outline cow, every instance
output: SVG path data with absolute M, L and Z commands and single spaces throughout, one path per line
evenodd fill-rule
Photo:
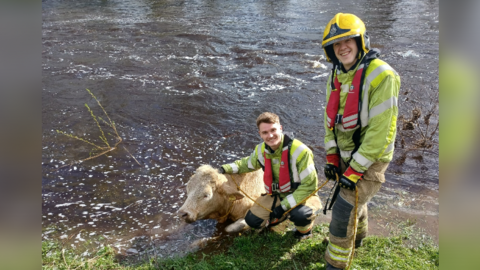
M 236 222 L 225 227 L 225 231 L 229 233 L 238 232 L 249 228 L 244 219 L 247 212 L 252 206 L 254 202 L 237 189 L 237 186 L 255 201 L 265 191 L 263 181 L 263 171 L 259 170 L 248 173 L 231 175 L 219 173 L 217 169 L 215 169 L 209 165 L 202 165 L 196 170 L 187 183 L 187 199 L 178 211 L 178 215 L 188 223 L 203 219 L 216 219 L 218 223 L 222 223 L 229 219 Z

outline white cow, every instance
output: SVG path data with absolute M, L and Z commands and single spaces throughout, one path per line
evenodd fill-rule
M 263 181 L 263 171 L 259 170 L 250 173 L 240 174 L 234 174 L 232 180 L 232 175 L 225 174 L 221 174 L 209 165 L 203 165 L 198 168 L 190 179 L 187 184 L 187 198 L 184 204 L 178 211 L 179 216 L 189 223 L 204 219 L 216 219 L 220 224 L 229 219 L 236 221 L 224 229 L 228 232 L 238 232 L 249 227 L 244 220 L 245 215 L 254 203 L 241 192 L 237 190 L 237 185 L 232 181 L 234 180 L 246 194 L 255 200 L 265 191 Z

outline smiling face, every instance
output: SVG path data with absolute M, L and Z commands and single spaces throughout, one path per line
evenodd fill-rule
M 274 151 L 280 146 L 282 138 L 282 130 L 283 132 L 282 126 L 278 123 L 266 123 L 264 122 L 259 124 L 259 133 L 261 137 L 268 146 Z
M 333 49 L 335 54 L 337 58 L 344 66 L 345 70 L 347 70 L 347 71 L 355 64 L 357 55 L 358 55 L 358 48 L 356 42 L 352 37 L 348 39 L 337 42 L 333 44 Z

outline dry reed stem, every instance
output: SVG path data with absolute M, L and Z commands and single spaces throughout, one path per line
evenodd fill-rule
M 105 120 L 103 118 L 99 117 L 97 118 L 100 119 L 103 123 L 107 125 L 113 129 L 113 126 Z
M 96 117 L 93 112 L 87 104 L 85 104 L 86 109 L 87 108 L 95 122 L 96 122 L 97 126 L 99 129 L 102 135 L 98 137 L 108 146 L 106 147 L 110 147 L 110 145 L 109 145 L 102 128 L 101 128 L 99 123 Z
M 101 133 L 100 139 L 108 146 L 106 147 L 101 147 L 85 139 L 78 137 L 74 135 L 68 134 L 65 132 L 57 130 L 57 133 L 65 135 L 71 138 L 73 138 L 89 144 L 100 150 L 104 150 L 102 152 L 93 156 L 77 161 L 72 162 L 63 166 L 58 167 L 56 170 L 67 166 L 71 166 L 74 164 L 79 163 L 96 158 L 103 155 L 116 149 L 117 147 L 123 140 L 118 133 L 114 122 L 110 118 L 108 114 L 104 108 L 94 94 L 88 89 L 85 90 L 95 99 L 109 121 L 107 121 L 100 117 L 97 118 L 107 125 L 112 128 L 115 133 L 117 141 L 113 147 L 110 146 L 103 130 L 100 125 L 100 124 L 95 115 L 88 105 L 86 103 L 85 105 L 96 123 Z M 124 148 L 135 161 L 141 166 L 140 164 L 126 148 Z M 107 134 L 111 135 L 110 133 Z
M 103 149 L 104 147 L 97 146 L 97 145 L 89 141 L 84 139 L 71 134 L 69 134 L 65 132 L 58 130 L 56 130 L 56 132 L 62 134 L 71 138 L 73 138 L 84 142 L 90 144 L 95 147 L 99 149 Z
M 120 144 L 122 141 L 121 137 L 120 139 L 114 146 L 109 149 L 98 154 L 94 156 L 89 157 L 76 162 L 72 162 L 72 163 L 61 166 L 60 166 L 57 170 L 64 167 L 73 165 L 73 164 L 77 163 L 81 163 L 88 160 L 96 158 L 114 150 L 115 150 L 119 143 Z
M 97 102 L 100 107 L 106 116 L 108 120 L 108 121 L 111 125 L 112 129 L 114 130 L 116 135 L 120 138 L 120 137 L 116 129 L 115 124 L 110 118 L 105 110 L 101 104 L 98 100 L 89 89 L 86 89 L 90 94 Z

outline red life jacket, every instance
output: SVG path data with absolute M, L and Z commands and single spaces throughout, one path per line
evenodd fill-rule
M 349 130 L 354 128 L 357 126 L 359 114 L 359 106 L 361 87 L 362 74 L 364 70 L 364 64 L 362 63 L 357 70 L 355 74 L 347 96 L 344 112 L 342 118 L 342 122 L 344 130 Z M 332 130 L 336 122 L 336 119 L 339 106 L 340 98 L 341 84 L 335 74 L 331 74 L 335 77 L 334 84 L 331 92 L 326 111 L 327 113 L 327 125 L 330 130 Z
M 289 192 L 291 188 L 290 178 L 289 163 L 289 147 L 284 147 L 282 153 L 280 166 L 279 171 L 279 191 L 283 193 L 285 192 Z M 264 181 L 265 187 L 267 194 L 272 195 L 272 192 L 277 190 L 272 190 L 273 177 L 271 159 L 267 159 L 264 151 L 264 160 L 265 164 L 264 169 Z

